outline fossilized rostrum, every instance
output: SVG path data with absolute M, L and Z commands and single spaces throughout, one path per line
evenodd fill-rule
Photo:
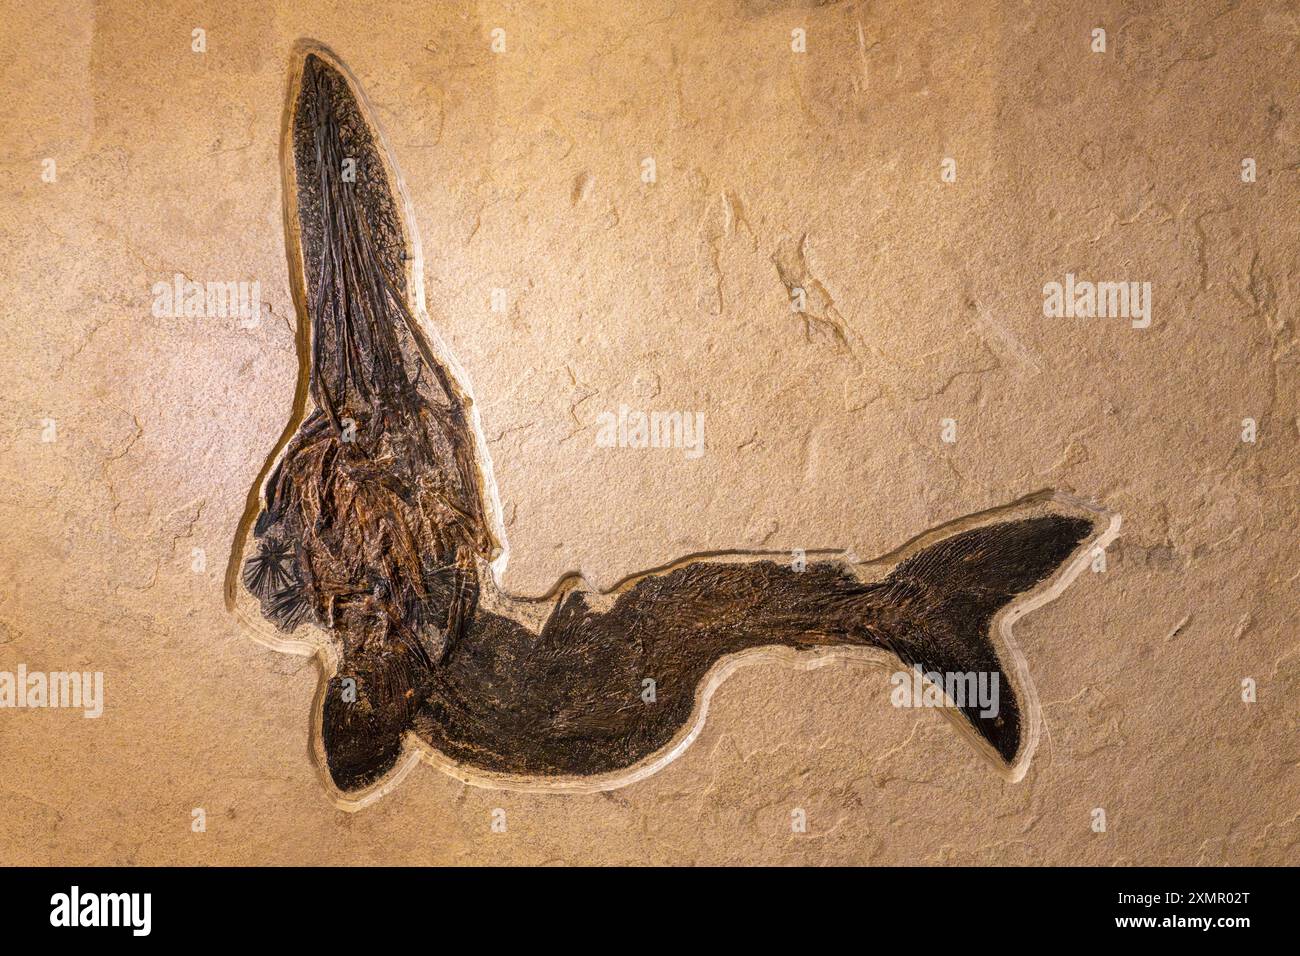
M 986 675 L 1000 691 L 995 709 L 966 699 L 953 720 L 1012 776 L 1022 771 L 1036 738 L 1034 694 L 1006 631 L 1017 614 L 1057 593 L 1117 524 L 1103 512 L 1049 493 L 929 532 L 885 558 L 866 564 L 840 553 L 812 554 L 805 565 L 786 556 L 729 552 L 694 558 L 634 576 L 610 594 L 596 594 L 579 578 L 567 579 L 545 599 L 514 598 L 499 588 L 492 563 L 505 545 L 471 393 L 424 316 L 419 252 L 398 174 L 355 81 L 330 53 L 315 46 L 297 58 L 290 89 L 283 162 L 289 256 L 300 318 L 306 384 L 295 419 L 260 480 L 235 550 L 242 567 L 232 600 L 255 605 L 278 633 L 320 645 L 328 674 L 317 707 L 316 748 L 332 784 L 345 795 L 375 793 L 414 752 L 474 781 L 505 786 L 614 786 L 661 767 L 694 739 L 713 687 L 736 663 L 765 655 L 862 657 L 935 675 Z

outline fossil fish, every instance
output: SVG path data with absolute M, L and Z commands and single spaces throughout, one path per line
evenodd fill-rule
M 290 86 L 283 141 L 285 222 L 303 368 L 294 418 L 255 486 L 228 573 L 227 598 L 281 648 L 302 634 L 320 637 L 294 647 L 321 651 L 326 675 L 317 701 L 312 750 L 343 805 L 357 805 L 388 788 L 419 753 L 465 780 L 501 787 L 596 789 L 617 786 L 655 771 L 681 752 L 698 733 L 712 688 L 737 664 L 767 655 L 813 664 L 834 656 L 896 661 L 941 681 L 950 674 L 992 675 L 999 702 L 947 700 L 953 722 L 1013 779 L 1023 773 L 1038 732 L 1032 685 L 1007 635 L 1011 620 L 1057 593 L 1118 528 L 1118 519 L 1050 492 L 931 532 L 885 559 L 865 565 L 842 553 L 814 553 L 803 567 L 769 554 L 730 553 L 698 557 L 637 575 L 604 595 L 571 576 L 542 599 L 506 595 L 495 582 L 506 542 L 470 390 L 424 315 L 419 244 L 396 169 L 355 80 L 331 53 L 314 44 L 300 49 Z

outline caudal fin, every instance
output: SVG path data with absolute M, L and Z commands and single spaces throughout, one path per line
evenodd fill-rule
M 988 525 L 951 536 L 903 561 L 884 582 L 892 599 L 904 608 L 903 621 L 893 635 L 893 649 L 907 666 L 921 670 L 934 683 L 941 683 L 977 732 L 1008 763 L 1014 763 L 1027 729 L 1023 703 L 1007 673 L 1010 662 L 1001 660 L 990 631 L 999 610 L 1052 576 L 1091 533 L 1094 525 L 1084 518 L 1055 514 L 1045 515 Z

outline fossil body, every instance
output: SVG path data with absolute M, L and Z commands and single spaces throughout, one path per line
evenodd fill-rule
M 487 566 L 495 551 L 466 393 L 433 351 L 414 313 L 406 266 L 412 255 L 392 167 L 347 75 L 325 52 L 303 58 L 290 107 L 286 186 L 290 193 L 290 257 L 308 330 L 309 400 L 303 417 L 262 485 L 241 579 L 268 619 L 284 632 L 308 625 L 331 635 L 340 661 L 325 690 L 319 732 L 329 776 L 341 791 L 371 787 L 395 766 L 408 731 L 462 767 L 539 778 L 602 775 L 634 766 L 681 739 L 708 671 L 727 655 L 757 648 L 875 647 L 927 672 L 997 673 L 1003 691 L 995 717 L 971 701 L 960 709 L 972 728 L 1004 761 L 1014 761 L 1024 742 L 1025 714 L 990 632 L 998 611 L 1051 576 L 1092 532 L 1092 520 L 1043 508 L 1014 520 L 984 522 L 919 550 L 874 583 L 844 560 L 814 561 L 801 571 L 756 555 L 692 561 L 640 577 L 599 602 L 577 582 L 547 600 L 549 612 L 497 592 Z M 490 611 L 479 601 L 491 589 Z

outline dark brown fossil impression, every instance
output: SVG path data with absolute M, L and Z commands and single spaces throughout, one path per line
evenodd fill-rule
M 291 91 L 284 165 L 290 256 L 304 331 L 307 390 L 300 419 L 273 459 L 258 489 L 255 520 L 240 546 L 242 584 L 281 633 L 311 626 L 329 636 L 337 665 L 323 692 L 319 741 L 331 780 L 342 791 L 355 792 L 376 784 L 397 764 L 408 732 L 455 765 L 480 773 L 538 778 L 606 777 L 642 764 L 684 738 L 713 667 L 726 656 L 761 648 L 874 648 L 926 673 L 998 675 L 996 715 L 978 700 L 958 702 L 963 721 L 1009 765 L 1022 754 L 1030 728 L 1024 685 L 994 627 L 1002 610 L 1046 581 L 1093 535 L 1093 519 L 1045 498 L 1016 516 L 987 516 L 909 549 L 872 581 L 846 558 L 812 558 L 801 570 L 772 556 L 732 554 L 691 560 L 634 578 L 611 595 L 596 595 L 575 579 L 542 600 L 515 599 L 498 591 L 488 564 L 498 550 L 469 395 L 423 329 L 408 267 L 417 259 L 396 175 L 353 81 L 328 53 L 319 49 L 300 58 Z

